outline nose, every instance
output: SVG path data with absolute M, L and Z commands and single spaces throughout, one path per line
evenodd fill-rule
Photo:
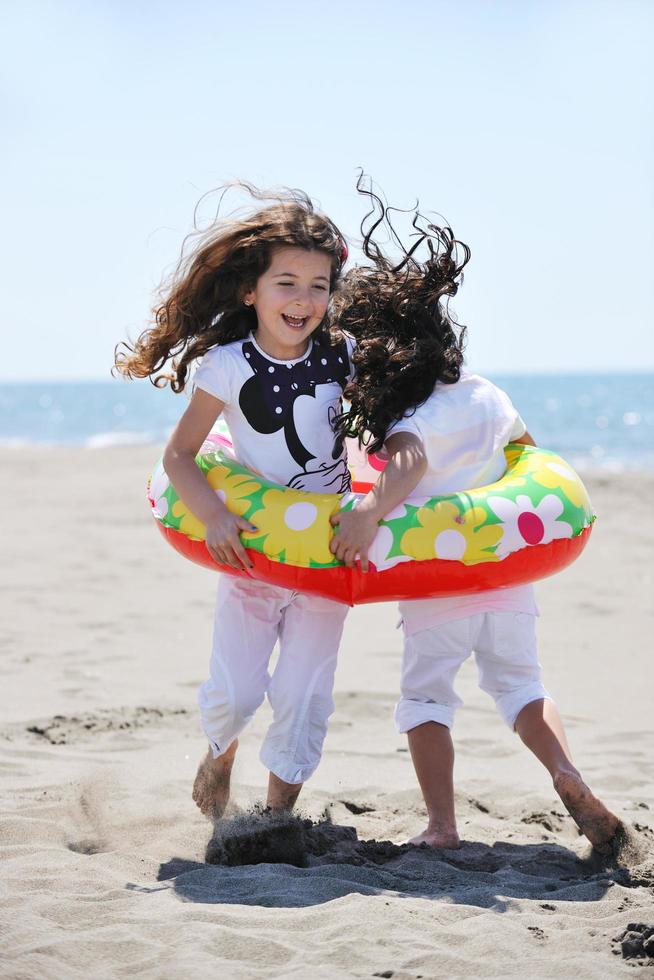
M 310 297 L 308 293 L 301 292 L 296 295 L 293 303 L 293 307 L 303 311 L 310 307 Z

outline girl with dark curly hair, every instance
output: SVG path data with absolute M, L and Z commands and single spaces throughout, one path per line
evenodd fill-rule
M 220 414 L 227 421 L 238 461 L 275 482 L 319 492 L 341 493 L 350 487 L 343 440 L 334 433 L 333 421 L 340 411 L 342 390 L 351 375 L 351 340 L 325 325 L 328 304 L 348 252 L 342 236 L 330 219 L 317 212 L 308 196 L 297 190 L 268 195 L 241 184 L 256 199 L 273 201 L 240 217 L 216 222 L 183 258 L 154 311 L 154 323 L 133 343 L 117 348 L 116 369 L 126 377 L 150 377 L 158 387 L 169 382 L 176 393 L 185 387 L 190 364 L 202 359 L 193 376 L 191 401 L 164 449 L 164 468 L 186 506 L 206 527 L 206 547 L 217 561 L 242 572 L 252 566 L 239 534 L 256 528 L 229 511 L 194 462 L 199 449 Z M 246 576 L 220 575 L 209 678 L 199 690 L 201 721 L 211 747 L 198 769 L 192 797 L 204 814 L 219 818 L 228 802 L 230 775 L 239 735 L 267 694 L 274 717 L 260 752 L 269 773 L 267 804 L 274 810 L 292 808 L 303 783 L 317 767 L 333 702 L 331 689 L 347 605 L 269 585 Z M 278 638 L 281 656 L 271 677 L 267 666 Z
M 356 337 L 355 377 L 344 390 L 352 410 L 338 419 L 341 429 L 359 437 L 373 453 L 385 448 L 389 460 L 377 484 L 354 511 L 336 514 L 332 551 L 350 567 L 358 559 L 367 571 L 367 553 L 382 518 L 412 493 L 429 498 L 487 485 L 501 478 L 505 467 L 504 447 L 510 442 L 535 445 L 507 395 L 484 378 L 463 371 L 463 330 L 458 329 L 448 310 L 448 299 L 456 293 L 470 253 L 467 246 L 456 240 L 450 228 L 437 226 L 415 211 L 413 225 L 417 240 L 410 249 L 404 248 L 389 219 L 389 212 L 377 194 L 358 190 L 368 194 L 373 205 L 362 226 L 364 254 L 370 263 L 349 271 L 335 308 L 340 327 Z M 550 772 L 554 788 L 580 828 L 595 847 L 607 850 L 620 822 L 587 787 L 573 763 L 558 710 L 542 684 L 536 649 L 535 618 L 538 614 L 531 584 L 461 596 L 417 599 L 399 603 L 405 637 L 400 696 L 394 717 L 399 731 L 408 733 L 409 747 L 428 811 L 428 827 L 410 842 L 452 848 L 460 846 L 454 807 L 453 773 L 454 753 L 450 732 L 459 700 L 452 685 L 459 668 L 474 649 L 480 674 L 480 686 L 493 697 L 502 717 Z M 435 537 L 432 557 L 460 559 L 468 545 L 462 529 L 455 525 Z M 404 254 L 393 264 L 373 238 L 382 225 Z M 418 259 L 421 246 L 427 257 Z

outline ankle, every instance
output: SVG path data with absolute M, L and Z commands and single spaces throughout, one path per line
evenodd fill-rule
M 552 781 L 555 786 L 560 779 L 567 777 L 571 777 L 583 781 L 580 773 L 572 763 L 567 763 L 557 767 L 552 773 Z
M 447 817 L 435 817 L 429 816 L 426 832 L 431 833 L 436 833 L 440 834 L 445 833 L 450 833 L 457 834 L 458 832 L 455 816 Z
M 266 806 L 274 813 L 278 813 L 291 812 L 297 800 L 303 785 L 302 783 L 298 784 L 291 784 L 285 782 L 271 772 L 269 775 L 269 782 Z
M 290 813 L 294 807 L 299 795 L 299 790 L 287 793 L 279 793 L 269 794 L 267 799 L 266 806 L 272 813 L 280 814 L 281 813 Z

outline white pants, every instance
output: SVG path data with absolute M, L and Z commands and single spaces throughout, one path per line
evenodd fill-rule
M 328 719 L 334 708 L 332 693 L 337 654 L 348 606 L 325 598 L 291 591 L 253 580 L 221 575 L 217 595 L 210 677 L 200 688 L 198 696 L 202 726 L 216 757 L 225 752 L 250 720 L 266 695 L 273 709 L 273 720 L 261 748 L 260 759 L 266 767 L 286 783 L 302 783 L 314 772 L 320 760 Z M 277 638 L 280 642 L 279 660 L 271 677 L 268 666 Z
M 401 684 L 401 697 L 395 708 L 395 720 L 399 732 L 406 732 L 430 720 L 452 728 L 456 710 L 462 702 L 455 693 L 453 685 L 458 669 L 474 650 L 479 673 L 480 687 L 493 697 L 502 719 L 512 728 L 519 713 L 528 703 L 543 698 L 552 699 L 540 681 L 540 665 L 536 655 L 535 616 L 523 613 L 494 611 L 483 613 L 451 621 L 405 636 Z

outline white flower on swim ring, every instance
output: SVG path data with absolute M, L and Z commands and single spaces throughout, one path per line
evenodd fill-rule
M 295 531 L 302 531 L 306 530 L 313 525 L 316 520 L 318 513 L 317 508 L 313 503 L 301 501 L 290 504 L 284 514 L 284 521 L 288 528 Z
M 149 497 L 153 504 L 153 511 L 156 518 L 161 520 L 167 515 L 169 506 L 164 494 L 171 484 L 162 466 L 160 465 L 152 476 L 149 489 Z
M 153 513 L 156 519 L 163 520 L 167 515 L 169 507 L 167 499 L 162 496 L 154 500 L 153 509 Z
M 411 557 L 406 555 L 398 555 L 390 556 L 393 549 L 394 539 L 392 531 L 388 526 L 380 526 L 371 546 L 368 553 L 369 562 L 374 565 L 378 571 L 386 570 L 400 563 L 411 561 Z M 400 509 L 404 510 L 404 506 Z
M 545 466 L 559 476 L 571 481 L 576 479 L 576 475 L 570 466 L 562 462 L 561 463 L 548 461 Z
M 503 535 L 496 547 L 496 553 L 500 558 L 528 546 L 547 543 L 555 539 L 572 537 L 572 527 L 568 522 L 557 520 L 563 509 L 563 502 L 556 496 L 551 494 L 544 497 L 538 505 L 534 505 L 528 495 L 517 495 L 515 502 L 503 497 L 495 496 L 487 498 L 488 505 L 501 520 Z

